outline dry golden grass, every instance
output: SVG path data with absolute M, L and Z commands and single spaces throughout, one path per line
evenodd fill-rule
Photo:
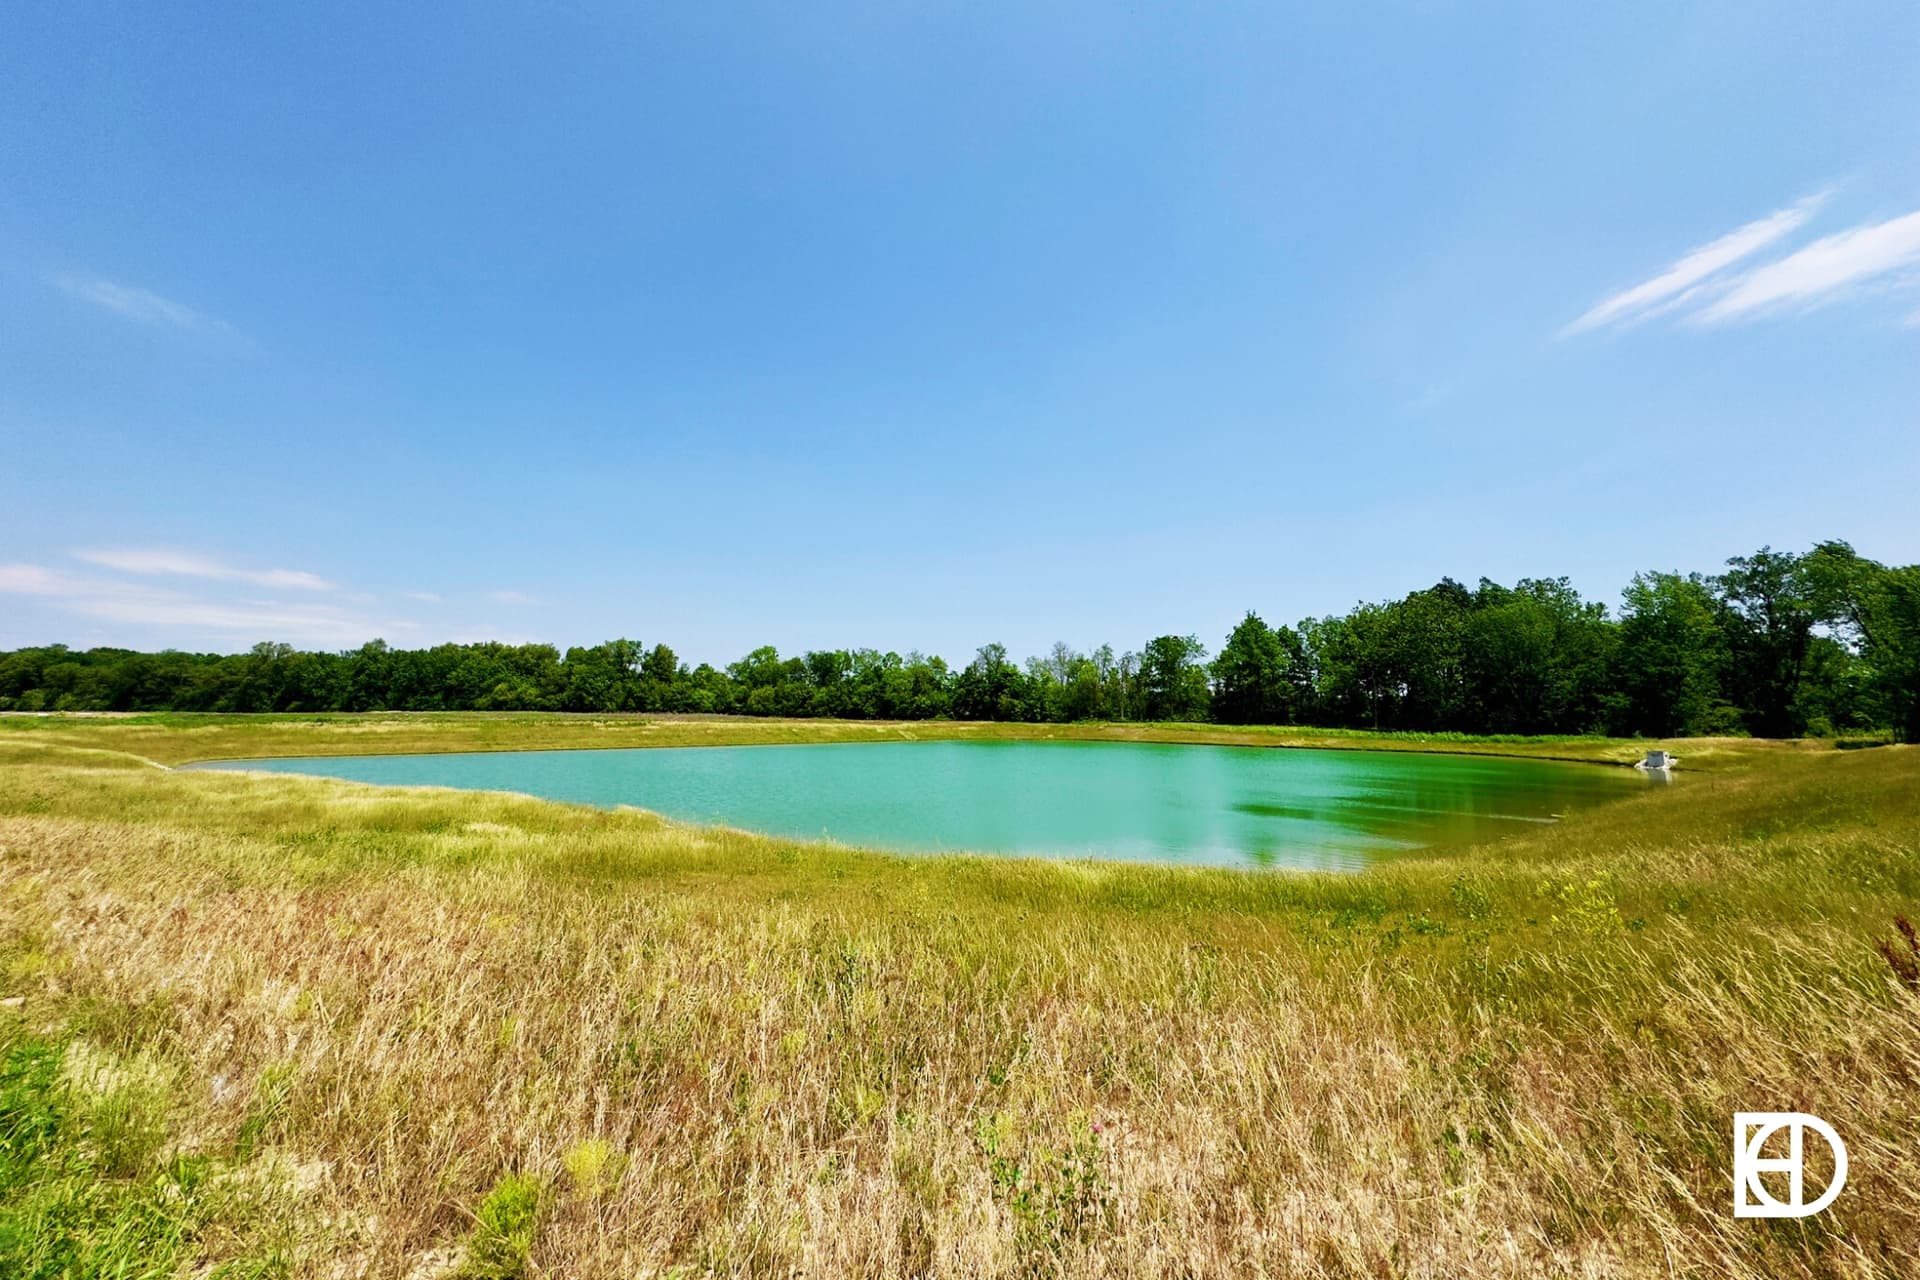
M 314 779 L 152 770 L 91 735 L 69 747 L 8 735 L 0 749 L 0 996 L 22 996 L 19 1030 L 67 1044 L 68 1075 L 156 1094 L 172 1148 L 208 1153 L 272 1194 L 217 1213 L 190 1250 L 206 1263 L 262 1256 L 303 1277 L 511 1273 L 557 1276 L 1912 1276 L 1920 1267 L 1920 1004 L 1874 949 L 1897 911 L 1920 915 L 1920 751 L 1754 752 L 1740 769 L 1648 793 L 1503 842 L 1344 877 L 975 859 L 909 859 L 765 839 L 499 795 L 380 790 Z M 1838 1127 L 1853 1155 L 1848 1189 L 1825 1215 L 1800 1222 L 1736 1221 L 1730 1214 L 1733 1111 L 1812 1110 Z M 147 732 L 130 751 L 166 759 L 166 739 Z

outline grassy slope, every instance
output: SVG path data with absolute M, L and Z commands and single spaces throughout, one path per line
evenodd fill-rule
M 1053 739 L 1131 741 L 1489 754 L 1629 764 L 1657 745 L 1683 753 L 1691 770 L 1730 768 L 1789 750 L 1827 750 L 1829 744 L 1760 742 L 1748 739 L 1693 739 L 1658 742 L 1591 737 L 1385 733 L 1313 728 L 1190 724 L 1088 723 L 1063 725 L 941 721 L 889 722 L 699 716 L 454 712 L 245 716 L 184 714 L 36 716 L 0 713 L 0 742 L 32 742 L 134 753 L 167 765 L 222 759 L 436 752 L 939 739 Z
M 134 760 L 314 752 L 353 722 L 180 726 L 90 720 L 0 733 L 0 995 L 26 998 L 0 1018 L 12 1062 L 65 1053 L 58 1090 L 0 1087 L 0 1118 L 60 1111 L 74 1134 L 52 1174 L 18 1174 L 41 1204 L 96 1188 L 109 1207 L 66 1215 L 78 1244 L 192 1159 L 200 1191 L 147 1197 L 175 1209 L 180 1257 L 278 1260 L 297 1274 L 406 1274 L 452 1261 L 557 1275 L 701 1274 L 1376 1275 L 1910 1275 L 1920 1268 L 1920 1006 L 1872 947 L 1920 903 L 1920 751 L 1727 751 L 1721 770 L 1498 843 L 1343 877 L 965 859 L 914 860 L 756 838 L 506 796 L 374 789 L 305 778 L 155 771 Z M 1829 1213 L 1807 1222 L 1734 1221 L 1728 1212 L 1731 1113 L 1737 1109 L 1809 1109 L 1837 1125 L 1853 1154 L 1849 1188 Z M 447 739 L 471 746 L 559 745 L 549 719 L 450 717 Z M 741 733 L 812 735 L 822 726 L 615 723 L 626 741 Z M 428 742 L 439 722 L 407 717 L 404 741 Z

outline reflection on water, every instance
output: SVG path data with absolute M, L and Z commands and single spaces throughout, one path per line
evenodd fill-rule
M 1535 761 L 1401 753 L 1062 742 L 919 742 L 839 745 L 498 753 L 243 762 L 222 766 L 310 773 L 375 783 L 511 790 L 572 802 L 645 807 L 681 819 L 883 848 L 1105 858 L 1237 866 L 1349 868 L 1390 852 L 1512 833 L 1647 785 L 1636 771 Z

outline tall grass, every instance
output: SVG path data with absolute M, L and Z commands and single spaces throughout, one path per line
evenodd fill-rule
M 218 1184 L 251 1191 L 203 1204 L 179 1256 L 230 1266 L 266 1258 L 296 1275 L 1581 1276 L 1902 1276 L 1920 1273 L 1920 1000 L 1876 949 L 1920 903 L 1920 753 L 1775 751 L 1497 843 L 1339 877 L 887 855 L 781 841 L 498 795 L 372 789 L 316 779 L 159 771 L 113 753 L 110 724 L 83 740 L 0 737 L 0 996 L 23 999 L 0 1019 L 20 1044 L 61 1046 L 60 1081 L 144 1079 L 158 1117 L 136 1158 L 47 1175 L 127 1192 L 171 1159 L 209 1160 Z M 1848 1141 L 1852 1177 L 1833 1209 L 1808 1221 L 1734 1220 L 1730 1168 L 1734 1110 L 1819 1113 Z M 138 738 L 138 755 L 196 751 L 189 728 Z M 92 1137 L 66 1129 L 48 1148 L 96 1161 Z

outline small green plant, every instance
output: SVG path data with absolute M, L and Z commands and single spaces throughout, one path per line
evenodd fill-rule
M 163 1112 L 164 1100 L 137 1084 L 111 1090 L 87 1107 L 85 1118 L 100 1169 L 106 1176 L 120 1178 L 134 1177 L 151 1165 L 166 1139 L 166 1126 Z
M 1475 880 L 1464 878 L 1454 879 L 1449 888 L 1449 893 L 1455 908 L 1468 920 L 1483 920 L 1492 913 L 1492 902 L 1484 886 Z
M 1007 1209 L 1014 1223 L 1016 1246 L 1024 1253 L 1056 1253 L 1111 1223 L 1113 1193 L 1100 1168 L 1100 1125 L 1076 1125 L 1069 1145 L 1058 1153 L 1042 1146 L 1030 1149 L 1021 1160 L 1010 1149 L 1010 1124 L 1004 1115 L 993 1115 L 976 1127 L 976 1143 L 987 1159 L 994 1195 Z
M 562 1158 L 562 1164 L 577 1190 L 587 1197 L 597 1197 L 617 1182 L 625 1169 L 627 1159 L 620 1154 L 605 1139 L 593 1138 L 574 1144 Z
M 235 1156 L 242 1161 L 252 1158 L 280 1121 L 290 1097 L 296 1073 L 295 1065 L 286 1061 L 269 1064 L 262 1072 L 252 1102 L 236 1136 Z
M 482 1200 L 475 1212 L 475 1226 L 467 1241 L 467 1252 L 458 1274 L 466 1280 L 517 1280 L 526 1275 L 530 1251 L 535 1237 L 543 1187 L 538 1180 L 528 1175 L 511 1174 L 504 1176 Z
M 1624 929 L 1625 923 L 1617 904 L 1610 883 L 1603 877 L 1597 877 L 1578 884 L 1570 883 L 1560 886 L 1552 895 L 1558 910 L 1549 918 L 1555 931 L 1590 940 L 1596 940 L 1616 935 Z
M 1504 1001 L 1509 997 L 1512 983 L 1510 966 L 1495 960 L 1489 935 L 1485 930 L 1473 929 L 1463 934 L 1464 950 L 1456 974 L 1457 990 L 1468 1000 Z

